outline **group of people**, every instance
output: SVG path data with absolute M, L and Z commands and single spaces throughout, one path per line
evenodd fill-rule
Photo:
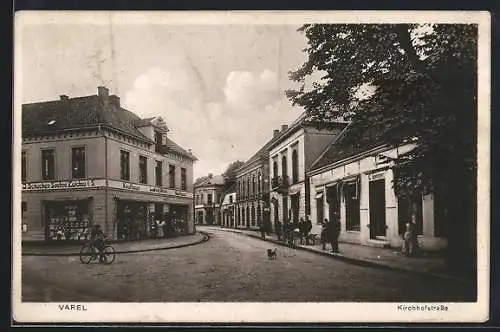
M 330 243 L 331 247 L 331 251 L 335 253 L 339 253 L 339 244 L 338 239 L 340 234 L 341 228 L 340 222 L 339 218 L 338 213 L 334 213 L 332 220 L 329 222 L 326 218 L 322 224 L 321 237 L 322 249 L 326 251 L 326 243 Z
M 295 220 L 291 222 L 287 222 L 282 226 L 279 221 L 275 223 L 275 231 L 280 241 L 284 240 L 291 244 L 294 244 L 295 236 L 299 237 L 300 244 L 309 244 L 309 235 L 311 231 L 312 227 L 312 223 L 308 215 L 305 218 L 301 217 L 300 220 Z

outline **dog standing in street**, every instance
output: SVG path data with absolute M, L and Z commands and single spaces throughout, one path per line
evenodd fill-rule
M 274 249 L 267 249 L 267 255 L 268 259 L 272 260 L 276 260 L 277 256 L 277 250 L 276 248 Z

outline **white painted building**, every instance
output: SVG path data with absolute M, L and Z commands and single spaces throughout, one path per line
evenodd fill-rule
M 354 243 L 371 246 L 400 248 L 406 222 L 410 220 L 412 211 L 416 214 L 417 221 L 418 239 L 421 247 L 426 250 L 437 250 L 446 247 L 446 241 L 443 235 L 443 228 L 439 221 L 435 219 L 435 201 L 433 193 L 423 196 L 418 195 L 410 200 L 396 197 L 392 182 L 394 178 L 394 173 L 389 164 L 381 162 L 387 157 L 394 158 L 415 146 L 409 144 L 396 148 L 385 145 L 376 146 L 368 150 L 339 148 L 335 141 L 314 164 L 309 174 L 311 193 L 310 197 L 311 211 L 311 219 L 313 223 L 312 233 L 320 234 L 321 222 L 326 218 L 331 220 L 335 211 L 340 214 L 341 228 L 340 242 Z
M 235 205 L 236 201 L 236 191 L 233 190 L 226 193 L 223 197 L 221 204 L 220 210 L 220 214 L 221 226 L 229 228 L 235 228 L 236 226 Z
M 304 115 L 289 126 L 283 125 L 279 136 L 269 147 L 269 159 L 271 199 L 271 220 L 274 228 L 278 220 L 281 224 L 289 220 L 296 220 L 310 213 L 309 198 L 309 182 L 306 175 L 313 163 L 325 149 L 345 127 L 345 123 L 333 123 L 326 129 L 319 130 L 312 124 L 306 121 Z

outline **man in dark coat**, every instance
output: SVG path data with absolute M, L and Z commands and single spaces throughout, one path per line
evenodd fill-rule
M 329 238 L 332 248 L 332 252 L 337 253 L 339 253 L 338 239 L 339 237 L 341 228 L 339 214 L 335 212 L 329 228 L 330 234 Z
M 312 228 L 312 223 L 309 216 L 307 215 L 306 214 L 306 219 L 304 223 L 304 234 L 306 241 L 306 245 L 310 244 L 309 243 L 309 233 L 311 232 Z

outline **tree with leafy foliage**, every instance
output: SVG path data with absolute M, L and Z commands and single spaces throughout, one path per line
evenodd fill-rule
M 447 220 L 446 233 L 448 241 L 446 260 L 447 266 L 454 271 L 474 273 L 476 266 L 476 162 L 477 126 L 477 26 L 461 24 L 414 25 L 410 24 L 378 24 L 327 25 L 316 24 L 303 26 L 298 30 L 304 33 L 308 43 L 306 49 L 307 59 L 300 69 L 289 73 L 291 80 L 301 83 L 299 89 L 287 91 L 287 95 L 294 105 L 302 106 L 312 121 L 322 123 L 342 117 L 351 121 L 350 144 L 367 144 L 375 138 L 368 133 L 377 133 L 377 139 L 397 146 L 411 142 L 416 143 L 416 148 L 392 160 L 396 177 L 393 184 L 398 196 L 431 193 L 444 204 L 447 217 L 443 215 L 436 216 Z M 308 79 L 320 72 L 321 78 L 308 87 Z
M 225 171 L 222 175 L 224 179 L 224 184 L 225 190 L 229 189 L 236 181 L 236 170 L 241 167 L 244 163 L 244 162 L 237 160 L 228 165 L 228 166 Z

